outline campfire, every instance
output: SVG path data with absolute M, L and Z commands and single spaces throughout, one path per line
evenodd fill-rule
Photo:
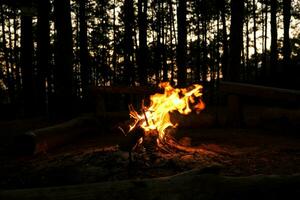
M 167 194 L 166 191 L 157 191 L 157 187 L 166 190 L 177 198 L 178 188 L 187 196 L 186 192 L 193 197 L 201 193 L 208 192 L 213 195 L 208 188 L 214 192 L 220 188 L 225 188 L 222 194 L 232 194 L 231 190 L 227 192 L 228 187 L 236 189 L 238 185 L 250 187 L 252 194 L 254 186 L 258 186 L 258 194 L 264 188 L 282 188 L 282 184 L 286 181 L 286 188 L 297 188 L 289 185 L 296 183 L 300 176 L 291 175 L 299 172 L 299 139 L 295 137 L 285 137 L 266 130 L 254 129 L 235 129 L 223 128 L 216 124 L 215 119 L 211 114 L 211 110 L 202 111 L 205 107 L 202 98 L 202 86 L 197 84 L 184 88 L 174 88 L 168 83 L 160 83 L 161 90 L 148 88 L 144 90 L 130 87 L 106 88 L 102 91 L 117 94 L 128 99 L 125 94 L 140 95 L 129 97 L 134 100 L 139 99 L 138 105 L 129 105 L 129 116 L 127 111 L 116 114 L 109 111 L 97 116 L 82 116 L 63 123 L 33 130 L 20 135 L 15 141 L 21 144 L 15 152 L 30 153 L 20 157 L 2 157 L 3 163 L 0 167 L 0 186 L 6 190 L 0 191 L 0 199 L 8 199 L 5 195 L 9 196 L 19 194 L 21 198 L 26 192 L 31 200 L 33 190 L 38 194 L 47 191 L 46 186 L 53 192 L 53 200 L 67 193 L 72 198 L 86 193 L 87 197 L 94 196 L 104 197 L 108 194 L 120 194 L 122 199 L 127 192 L 137 192 L 133 198 L 137 197 L 154 199 L 152 194 Z M 117 99 L 118 102 L 110 102 L 112 106 L 124 102 Z M 149 98 L 139 98 L 149 93 Z M 23 190 L 24 186 L 33 188 L 28 190 Z M 17 194 L 14 189 L 23 188 Z M 277 174 L 281 175 L 271 180 Z M 236 194 L 246 189 L 242 188 Z M 204 190 L 199 193 L 199 188 Z M 121 107 L 126 108 L 127 104 Z
M 188 150 L 187 148 L 179 146 L 172 136 L 172 134 L 179 124 L 171 122 L 171 113 L 177 112 L 183 115 L 187 115 L 192 112 L 196 112 L 198 113 L 206 107 L 202 100 L 202 86 L 198 84 L 194 84 L 186 88 L 173 88 L 169 82 L 163 82 L 158 85 L 163 91 L 163 93 L 157 93 L 150 96 L 150 104 L 146 106 L 144 100 L 141 103 L 141 108 L 139 112 L 131 105 L 129 105 L 130 122 L 125 126 L 118 126 L 119 130 L 125 135 L 132 138 L 131 145 L 128 150 L 130 152 L 142 144 L 148 151 L 158 148 L 169 152 L 172 149 Z

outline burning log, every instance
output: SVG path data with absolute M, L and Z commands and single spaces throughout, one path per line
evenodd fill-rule
M 136 148 L 139 143 L 139 141 L 144 135 L 144 130 L 140 127 L 136 127 L 134 130 L 130 131 L 126 137 L 125 136 L 123 141 L 119 143 L 119 149 L 123 151 L 125 151 L 129 153 L 129 158 L 130 164 L 133 161 L 132 156 L 132 151 Z M 122 132 L 124 131 L 120 129 Z
M 23 134 L 16 136 L 15 140 L 16 154 L 22 154 L 29 155 L 41 153 L 46 152 L 56 147 L 74 140 L 75 139 L 84 134 L 93 133 L 99 131 L 98 122 L 96 118 L 88 117 L 77 118 L 57 125 L 40 129 L 29 131 Z
M 134 199 L 156 200 L 165 199 L 211 199 L 213 200 L 222 199 L 293 199 L 300 195 L 299 189 L 300 185 L 300 175 L 260 175 L 245 177 L 229 177 L 205 173 L 210 170 L 198 169 L 168 177 L 149 179 L 117 181 L 78 185 L 43 188 L 8 190 L 0 190 L 0 199 L 11 200 L 15 200 L 19 199 L 26 200 L 36 200 L 41 199 L 56 200 L 60 199 L 69 200 L 74 200 L 83 199 L 87 200 L 104 199 L 121 199 L 119 200 Z

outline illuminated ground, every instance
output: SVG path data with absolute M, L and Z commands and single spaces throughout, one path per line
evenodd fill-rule
M 126 152 L 119 151 L 116 145 L 119 141 L 117 137 L 109 134 L 85 139 L 44 154 L 31 157 L 12 158 L 2 157 L 0 169 L 0 184 L 1 188 L 21 188 L 51 186 L 84 183 L 89 183 L 113 180 L 135 179 L 166 176 L 176 174 L 180 172 L 199 167 L 204 168 L 213 164 L 220 165 L 221 174 L 232 176 L 245 176 L 257 174 L 292 174 L 300 172 L 300 138 L 295 136 L 286 136 L 275 134 L 271 131 L 256 130 L 208 129 L 187 129 L 179 131 L 177 136 L 179 143 L 195 148 L 202 149 L 204 153 L 189 153 L 177 151 L 176 153 L 155 152 L 154 160 L 150 161 L 147 153 L 141 151 L 134 153 L 134 161 L 129 167 L 128 156 Z

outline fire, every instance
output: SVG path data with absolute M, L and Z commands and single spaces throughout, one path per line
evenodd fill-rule
M 150 104 L 147 108 L 142 101 L 142 106 L 140 114 L 131 105 L 129 106 L 130 116 L 134 122 L 130 127 L 130 131 L 129 132 L 137 126 L 143 128 L 146 136 L 150 134 L 158 134 L 158 141 L 164 142 L 166 134 L 166 129 L 170 127 L 176 128 L 179 124 L 172 124 L 170 117 L 170 113 L 177 111 L 182 114 L 186 115 L 195 110 L 197 113 L 204 109 L 205 105 L 201 99 L 202 93 L 202 86 L 198 84 L 194 84 L 190 87 L 186 88 L 173 88 L 169 82 L 163 82 L 159 84 L 159 87 L 163 89 L 165 93 L 157 93 L 150 96 Z

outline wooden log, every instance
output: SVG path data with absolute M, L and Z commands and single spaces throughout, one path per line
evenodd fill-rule
M 82 135 L 94 132 L 99 131 L 99 123 L 97 119 L 92 117 L 81 117 L 63 123 L 48 127 L 40 129 L 33 130 L 19 135 L 15 137 L 14 143 L 15 147 L 16 154 L 22 154 L 29 155 L 41 153 L 46 152 L 56 147 L 70 142 Z
M 247 98 L 258 100 L 258 102 L 262 100 L 266 100 L 269 104 L 274 105 L 274 103 L 281 105 L 299 107 L 300 97 L 300 91 L 295 90 L 285 89 L 270 87 L 255 85 L 240 83 L 231 82 L 227 82 L 223 81 L 220 85 L 219 89 L 221 93 L 224 93 L 228 95 L 227 97 L 228 108 L 227 125 L 238 127 L 245 123 L 242 113 L 243 113 L 243 104 Z
M 138 144 L 139 140 L 144 137 L 144 130 L 139 126 L 137 126 L 130 131 L 130 129 L 129 125 L 131 125 L 133 124 L 129 121 L 125 121 L 127 122 L 117 124 L 112 130 L 113 132 L 118 134 L 118 137 L 122 136 L 121 137 L 121 138 L 118 142 L 119 149 L 122 151 L 128 152 L 129 154 L 129 161 L 132 162 L 132 152 Z
M 131 199 L 157 200 L 172 199 L 206 199 L 216 200 L 219 199 L 252 199 L 294 199 L 300 196 L 300 175 L 260 175 L 245 177 L 229 177 L 212 174 L 206 174 L 211 170 L 193 170 L 188 172 L 182 173 L 174 176 L 150 179 L 117 181 L 78 185 L 42 188 L 7 190 L 0 191 L 0 199 L 11 200 L 38 200 L 42 199 L 53 200 L 94 200 L 99 199 L 106 200 L 118 199 L 122 200 Z
M 228 94 L 233 94 L 241 96 L 245 96 L 249 97 L 249 96 L 271 100 L 282 101 L 289 103 L 289 102 L 298 103 L 300 102 L 300 91 L 296 90 L 285 89 L 279 88 L 269 87 L 242 83 L 228 82 L 222 81 L 224 82 L 220 82 L 219 91 Z

